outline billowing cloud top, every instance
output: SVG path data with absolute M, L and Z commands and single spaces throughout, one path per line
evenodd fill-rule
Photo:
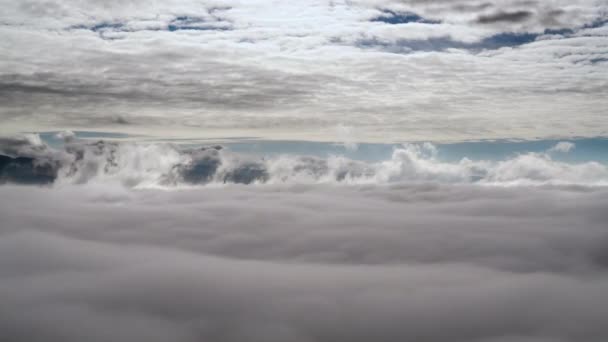
M 0 0 L 0 125 L 5 132 L 57 128 L 91 128 L 162 135 L 249 136 L 276 138 L 332 140 L 341 124 L 355 127 L 360 140 L 519 138 L 607 135 L 608 77 L 608 5 L 602 0 L 550 1 L 407 0 L 301 1 L 144 1 Z
M 210 146 L 181 146 L 165 143 L 155 144 L 79 139 L 71 132 L 63 132 L 58 134 L 65 142 L 62 148 L 53 148 L 47 145 L 36 135 L 0 139 L 0 183 L 37 184 L 112 184 L 138 189 L 171 189 L 194 186 L 220 186 L 224 184 L 276 184 L 377 185 L 430 182 L 448 184 L 471 184 L 504 186 L 561 185 L 608 186 L 608 165 L 594 160 L 580 163 L 570 163 L 554 159 L 555 154 L 565 154 L 576 147 L 574 143 L 563 141 L 542 152 L 513 153 L 504 159 L 494 161 L 478 159 L 474 160 L 464 157 L 457 161 L 447 161 L 437 158 L 438 150 L 434 144 L 404 144 L 394 147 L 388 159 L 377 161 L 351 159 L 344 155 L 332 154 L 324 157 L 302 154 L 259 155 L 235 152 L 220 145 Z

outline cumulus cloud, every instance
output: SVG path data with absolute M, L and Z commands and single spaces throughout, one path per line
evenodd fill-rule
M 573 164 L 554 160 L 550 154 L 558 148 L 554 146 L 545 153 L 528 152 L 496 161 L 470 159 L 465 157 L 457 161 L 448 162 L 438 159 L 438 148 L 431 143 L 413 144 L 404 144 L 394 149 L 390 158 L 376 162 L 353 160 L 341 155 L 322 157 L 294 154 L 283 154 L 265 157 L 233 152 L 220 146 L 184 147 L 166 143 L 145 143 L 78 140 L 66 133 L 68 138 L 61 150 L 51 148 L 44 144 L 39 145 L 33 144 L 26 137 L 6 138 L 7 147 L 0 146 L 0 151 L 14 149 L 16 143 L 22 153 L 10 155 L 0 155 L 0 181 L 17 183 L 96 184 L 118 184 L 131 188 L 170 188 L 193 185 L 216 185 L 229 183 L 250 184 L 379 184 L 427 182 L 497 185 L 535 185 L 558 184 L 601 186 L 608 184 L 608 166 L 595 161 Z M 561 152 L 570 147 L 563 142 L 557 144 Z M 29 153 L 35 148 L 36 154 Z
M 46 188 L 0 186 L 0 328 L 6 341 L 181 341 L 384 341 L 407 340 L 436 341 L 605 341 L 608 337 L 605 323 L 607 278 L 606 189 L 577 187 L 513 188 L 425 184 L 417 185 L 339 187 L 309 186 L 224 187 L 174 191 L 133 191 L 105 186 Z
M 356 134 L 353 128 L 349 126 L 343 125 L 338 125 L 336 128 L 336 133 L 337 139 L 347 150 L 354 151 L 358 149 L 357 139 L 356 138 Z
M 556 152 L 567 153 L 574 149 L 576 145 L 574 143 L 563 141 L 564 142 L 559 142 L 555 145 L 549 149 L 549 152 Z
M 606 4 L 594 0 L 560 1 L 397 1 L 389 0 L 273 2 L 259 0 L 242 2 L 171 0 L 152 4 L 142 1 L 1 1 L 0 84 L 0 120 L 3 131 L 88 128 L 159 135 L 247 136 L 331 141 L 335 133 L 333 128 L 343 123 L 353 127 L 363 141 L 446 140 L 588 136 L 605 135 L 606 79 Z
M 48 152 L 48 146 L 42 142 L 38 134 L 23 134 L 21 135 L 0 137 L 0 153 L 15 156 L 40 156 L 47 152 Z
M 64 142 L 68 143 L 74 140 L 75 138 L 75 133 L 71 131 L 67 130 L 66 131 L 62 131 L 57 133 L 55 136 L 56 138 L 64 141 Z

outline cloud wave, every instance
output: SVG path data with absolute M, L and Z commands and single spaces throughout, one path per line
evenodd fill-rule
M 30 146 L 26 138 L 4 139 L 5 147 L 0 146 L 0 182 L 69 184 L 104 183 L 120 184 L 129 188 L 157 188 L 227 184 L 380 184 L 430 182 L 510 186 L 521 185 L 567 184 L 574 185 L 601 186 L 608 184 L 608 166 L 594 161 L 575 164 L 553 160 L 552 155 L 555 151 L 566 152 L 575 147 L 572 143 L 561 142 L 544 153 L 524 153 L 497 161 L 472 160 L 464 158 L 456 162 L 445 162 L 437 159 L 437 148 L 430 143 L 418 144 L 405 144 L 394 150 L 390 159 L 378 162 L 368 162 L 352 160 L 338 154 L 327 158 L 290 154 L 260 157 L 232 152 L 220 146 L 188 148 L 162 143 L 155 144 L 77 140 L 71 135 L 67 135 L 64 150 L 55 150 L 43 144 Z

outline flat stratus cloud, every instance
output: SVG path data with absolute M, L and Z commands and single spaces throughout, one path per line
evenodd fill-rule
M 0 119 L 4 132 L 91 128 L 166 136 L 188 134 L 194 136 L 246 136 L 317 140 L 335 140 L 336 128 L 346 125 L 356 128 L 360 140 L 456 140 L 490 138 L 530 138 L 556 136 L 606 136 L 606 92 L 608 81 L 607 5 L 602 1 L 389 1 L 185 1 L 50 1 L 1 1 L 0 28 Z
M 44 188 L 0 186 L 0 330 L 4 341 L 218 341 L 257 341 L 308 342 L 371 341 L 532 342 L 606 341 L 608 334 L 605 319 L 608 311 L 608 236 L 605 229 L 607 192 L 601 188 L 512 188 L 423 184 L 415 185 L 341 187 L 313 186 L 240 186 L 173 191 L 129 191 L 117 186 Z

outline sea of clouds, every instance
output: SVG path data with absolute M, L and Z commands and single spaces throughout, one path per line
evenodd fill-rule
M 606 165 L 597 163 L 569 164 L 553 160 L 550 153 L 523 154 L 498 162 L 464 160 L 453 164 L 436 160 L 432 144 L 408 145 L 396 149 L 391 159 L 373 164 L 341 158 L 290 156 L 264 158 L 237 154 L 216 146 L 186 150 L 175 145 L 80 141 L 67 134 L 65 149 L 51 149 L 34 135 L 2 140 L 4 186 L 0 186 L 0 335 L 1 341 L 92 341 L 337 342 L 341 341 L 516 342 L 608 341 L 608 194 Z M 561 153 L 574 147 L 562 143 L 554 148 Z
M 605 341 L 608 337 L 608 233 L 606 229 L 608 192 L 605 188 L 567 187 L 492 187 L 430 184 L 377 186 L 289 185 L 207 187 L 176 191 L 140 190 L 90 185 L 57 188 L 4 185 L 0 189 L 0 330 L 3 341 L 282 341 L 475 341 L 486 342 Z

